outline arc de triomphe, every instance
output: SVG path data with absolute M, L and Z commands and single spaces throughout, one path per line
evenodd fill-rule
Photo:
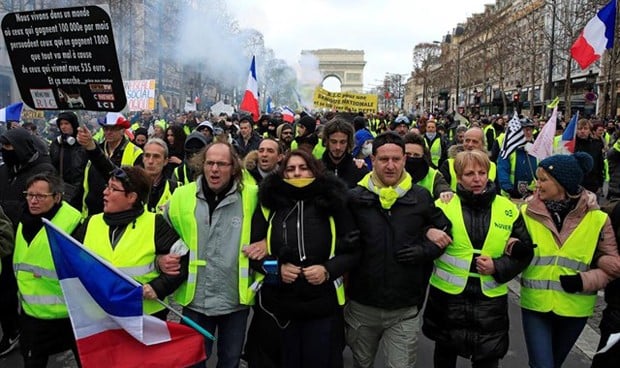
M 327 78 L 333 76 L 340 80 L 342 92 L 348 92 L 363 93 L 363 71 L 366 63 L 363 50 L 327 49 L 319 49 L 317 50 L 302 50 L 300 54 L 305 55 L 310 54 L 315 56 L 319 62 L 319 68 L 323 82 Z

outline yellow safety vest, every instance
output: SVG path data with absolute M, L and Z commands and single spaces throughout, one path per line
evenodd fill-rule
M 438 171 L 430 167 L 429 168 L 429 169 L 426 176 L 416 183 L 414 183 L 420 186 L 421 186 L 429 191 L 432 197 L 434 196 L 434 188 L 435 178 L 438 172 Z
M 314 147 L 312 151 L 312 154 L 316 159 L 321 160 L 325 151 L 326 147 L 324 146 L 321 138 L 319 138 L 317 143 Z M 291 151 L 296 149 L 299 147 L 298 146 L 297 142 L 293 140 L 291 143 Z
M 345 301 L 344 278 L 341 276 L 332 282 L 336 290 L 336 294 L 339 305 L 344 305 L 346 300 Z M 329 218 L 330 230 L 331 234 L 330 259 L 335 257 L 335 253 L 336 243 L 337 238 L 336 227 L 334 218 L 331 215 Z M 266 239 L 267 248 L 268 254 L 272 254 L 271 249 L 271 242 L 272 220 L 273 217 L 270 218 L 270 210 L 262 206 L 262 211 L 265 218 L 269 222 Z
M 118 242 L 113 249 L 109 235 L 109 227 L 105 222 L 102 214 L 93 215 L 89 220 L 84 240 L 84 246 L 92 250 L 104 259 L 135 280 L 144 284 L 158 277 L 159 273 L 155 268 L 156 251 L 155 240 L 155 214 L 147 211 L 135 219 L 135 225 L 131 224 L 126 227 Z M 165 308 L 155 300 L 143 300 L 143 311 L 148 314 L 152 314 Z
M 177 290 L 174 295 L 175 300 L 182 305 L 187 305 L 193 300 L 195 293 L 198 266 L 204 266 L 208 260 L 198 259 L 198 223 L 195 217 L 196 199 L 196 183 L 192 182 L 176 189 L 169 202 L 168 215 L 173 227 L 189 248 L 189 272 L 188 279 Z M 242 201 L 243 215 L 239 248 L 238 269 L 239 301 L 243 305 L 253 305 L 255 294 L 264 275 L 252 272 L 249 267 L 249 258 L 242 253 L 242 246 L 250 244 L 251 223 L 252 217 L 258 201 L 258 187 L 244 182 L 241 194 Z
M 440 208 L 451 222 L 453 241 L 441 256 L 434 261 L 435 265 L 430 281 L 431 285 L 449 294 L 460 294 L 464 289 L 469 277 L 475 277 L 480 279 L 482 293 L 489 297 L 496 297 L 507 294 L 508 290 L 506 284 L 500 284 L 490 275 L 486 275 L 470 272 L 470 268 L 474 254 L 478 254 L 496 258 L 502 255 L 512 232 L 513 225 L 518 217 L 518 208 L 509 200 L 500 196 L 496 196 L 492 203 L 489 229 L 483 245 L 481 249 L 474 249 L 464 223 L 460 198 L 455 195 L 448 204 L 436 200 L 436 206 Z
M 138 158 L 143 152 L 142 149 L 132 143 L 132 142 L 128 141 L 123 151 L 123 154 L 121 160 L 121 166 L 133 166 Z M 82 211 L 82 217 L 85 218 L 88 216 L 88 208 L 86 204 L 86 199 L 89 193 L 89 185 L 88 181 L 89 171 L 92 164 L 90 160 L 86 163 L 83 181 L 84 194 L 83 192 Z
M 425 144 L 429 149 L 431 156 L 431 160 L 433 164 L 437 167 L 438 167 L 440 158 L 441 158 L 442 152 L 441 142 L 441 138 L 438 133 L 436 138 L 432 143 L 430 147 L 426 139 L 424 139 Z
M 486 140 L 486 137 L 489 130 L 493 132 L 493 139 L 497 138 L 496 137 L 496 132 L 493 125 L 491 123 L 483 128 L 483 132 Z
M 190 183 L 193 181 L 189 176 L 189 174 L 187 170 L 187 165 L 188 164 L 184 163 L 179 166 L 175 167 L 173 171 L 173 178 L 181 185 L 185 185 Z M 181 173 L 183 176 L 182 178 L 180 175 Z
M 541 223 L 531 218 L 526 212 L 526 206 L 522 206 L 521 210 L 528 230 L 534 243 L 538 245 L 534 252 L 534 256 L 529 266 L 523 271 L 521 282 L 521 306 L 526 309 L 541 312 L 547 312 L 551 311 L 560 316 L 573 317 L 588 317 L 592 315 L 596 301 L 596 293 L 581 292 L 577 293 L 566 293 L 562 287 L 559 279 L 560 275 L 573 275 L 589 270 L 599 237 L 607 218 L 606 214 L 599 210 L 594 210 L 587 213 L 562 246 L 558 244 L 551 231 Z
M 165 186 L 164 188 L 161 196 L 155 207 L 154 211 L 150 211 L 157 214 L 161 214 L 164 212 L 163 209 L 166 203 L 168 202 L 172 195 L 172 192 L 170 188 L 170 184 L 169 180 L 164 179 L 165 181 Z M 148 206 L 146 203 L 144 207 L 146 211 L 149 211 Z
M 454 168 L 454 158 L 448 158 L 448 164 L 450 176 L 450 187 L 455 193 L 456 191 L 458 182 L 457 179 L 457 175 Z M 497 167 L 494 162 L 490 162 L 490 168 L 488 173 L 488 177 L 489 181 L 495 181 L 497 174 Z
M 55 268 L 45 228 L 41 228 L 29 244 L 23 237 L 23 226 L 20 221 L 17 227 L 13 260 L 13 266 L 18 286 L 22 309 L 27 315 L 41 319 L 52 319 L 67 318 L 68 314 L 62 291 Z M 81 221 L 81 213 L 64 201 L 58 211 L 50 221 L 67 233 L 72 233 Z

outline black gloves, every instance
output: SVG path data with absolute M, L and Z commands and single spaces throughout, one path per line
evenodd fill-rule
M 423 261 L 424 253 L 424 248 L 419 244 L 407 244 L 402 248 L 395 253 L 395 258 L 397 262 L 407 264 L 414 264 Z
M 560 281 L 561 285 L 564 290 L 569 293 L 574 293 L 583 291 L 583 282 L 579 274 L 573 275 L 560 275 Z
M 537 247 L 536 246 L 535 244 L 525 244 L 521 241 L 517 241 L 517 242 L 513 244 L 511 251 L 511 256 L 518 259 L 525 259 L 533 256 L 533 249 Z

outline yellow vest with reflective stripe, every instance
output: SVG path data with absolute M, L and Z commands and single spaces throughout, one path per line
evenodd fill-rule
M 95 215 L 90 218 L 84 239 L 84 246 L 92 250 L 104 259 L 135 280 L 143 284 L 147 283 L 160 275 L 154 265 L 156 256 L 155 237 L 155 214 L 146 211 L 135 219 L 135 223 L 130 223 L 126 228 L 114 248 L 110 242 L 109 227 L 105 222 L 102 214 Z M 155 300 L 143 300 L 143 311 L 148 314 L 152 314 L 165 308 Z
M 451 183 L 450 181 L 450 186 L 453 191 L 456 192 L 458 182 L 456 173 L 454 167 L 454 158 L 449 158 L 448 161 L 447 159 L 448 163 Z M 494 162 L 490 162 L 490 168 L 488 173 L 488 177 L 489 181 L 495 181 L 497 174 L 497 167 L 495 163 Z
M 440 208 L 451 222 L 453 241 L 441 256 L 434 261 L 435 265 L 430 281 L 431 285 L 449 294 L 456 295 L 463 291 L 469 277 L 475 277 L 480 279 L 482 293 L 488 297 L 496 297 L 507 294 L 507 285 L 496 282 L 492 275 L 482 275 L 470 272 L 470 268 L 474 254 L 488 256 L 492 258 L 499 258 L 504 252 L 505 247 L 512 232 L 512 227 L 518 216 L 518 209 L 514 203 L 504 197 L 496 196 L 492 203 L 489 229 L 483 245 L 480 250 L 474 248 L 469 237 L 464 223 L 461 202 L 459 196 L 454 196 L 448 204 L 444 203 L 440 200 L 436 201 L 436 206 Z
M 336 290 L 336 294 L 339 305 L 344 305 L 346 300 L 345 299 L 344 280 L 343 276 L 341 276 L 332 282 Z M 331 242 L 329 259 L 335 257 L 335 253 L 336 243 L 337 238 L 336 227 L 334 218 L 330 215 L 329 220 L 331 236 Z M 261 209 L 265 218 L 268 219 L 269 222 L 266 239 L 267 249 L 268 254 L 272 254 L 271 249 L 271 240 L 272 220 L 269 216 L 271 211 L 263 206 Z
M 528 230 L 534 243 L 538 245 L 534 252 L 534 256 L 530 264 L 522 273 L 521 288 L 521 306 L 526 309 L 541 312 L 547 312 L 551 311 L 560 316 L 573 317 L 588 317 L 592 315 L 596 301 L 596 293 L 568 293 L 564 291 L 560 283 L 559 275 L 572 275 L 589 270 L 599 237 L 607 218 L 606 214 L 599 210 L 589 211 L 561 247 L 557 242 L 549 229 L 526 214 L 526 206 L 522 206 L 521 210 Z
M 171 197 L 172 196 L 172 192 L 170 189 L 170 182 L 164 178 L 165 182 L 165 186 L 163 190 L 162 194 L 158 202 L 155 207 L 155 210 L 151 212 L 158 214 L 162 214 L 163 213 L 163 209 L 165 205 Z M 148 206 L 146 203 L 144 207 L 146 211 L 149 211 Z
M 138 158 L 143 152 L 142 149 L 135 145 L 131 142 L 127 141 L 121 160 L 121 166 L 133 166 Z M 88 216 L 88 209 L 86 205 L 86 199 L 89 193 L 89 185 L 88 181 L 89 171 L 92 164 L 90 160 L 86 163 L 83 181 L 84 194 L 83 192 L 82 211 L 82 217 L 85 218 Z
M 50 319 L 67 318 L 68 314 L 62 291 L 56 272 L 45 228 L 41 228 L 29 244 L 25 240 L 23 236 L 23 226 L 20 221 L 15 236 L 15 248 L 13 258 L 13 266 L 18 286 L 22 309 L 27 315 L 41 319 Z M 62 230 L 71 234 L 81 221 L 81 213 L 64 201 L 51 221 Z
M 188 280 L 181 285 L 174 294 L 174 298 L 180 305 L 187 305 L 194 299 L 198 266 L 204 266 L 208 260 L 198 260 L 198 225 L 195 217 L 196 199 L 196 182 L 192 182 L 176 189 L 169 202 L 168 217 L 172 225 L 189 249 L 189 271 Z M 252 217 L 258 201 L 258 186 L 245 183 L 241 193 L 243 213 L 242 218 L 241 235 L 239 247 L 238 269 L 239 300 L 241 305 L 249 305 L 253 304 L 258 285 L 264 276 L 259 273 L 250 273 L 249 258 L 243 254 L 241 247 L 250 244 L 251 226 Z M 218 226 L 227 226 L 227 224 L 221 224 Z

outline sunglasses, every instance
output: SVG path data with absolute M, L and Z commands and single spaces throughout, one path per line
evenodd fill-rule
M 130 190 L 132 187 L 130 179 L 126 172 L 122 169 L 117 167 L 110 172 L 110 176 L 118 180 L 122 183 L 125 190 L 125 192 L 130 192 L 133 190 Z

